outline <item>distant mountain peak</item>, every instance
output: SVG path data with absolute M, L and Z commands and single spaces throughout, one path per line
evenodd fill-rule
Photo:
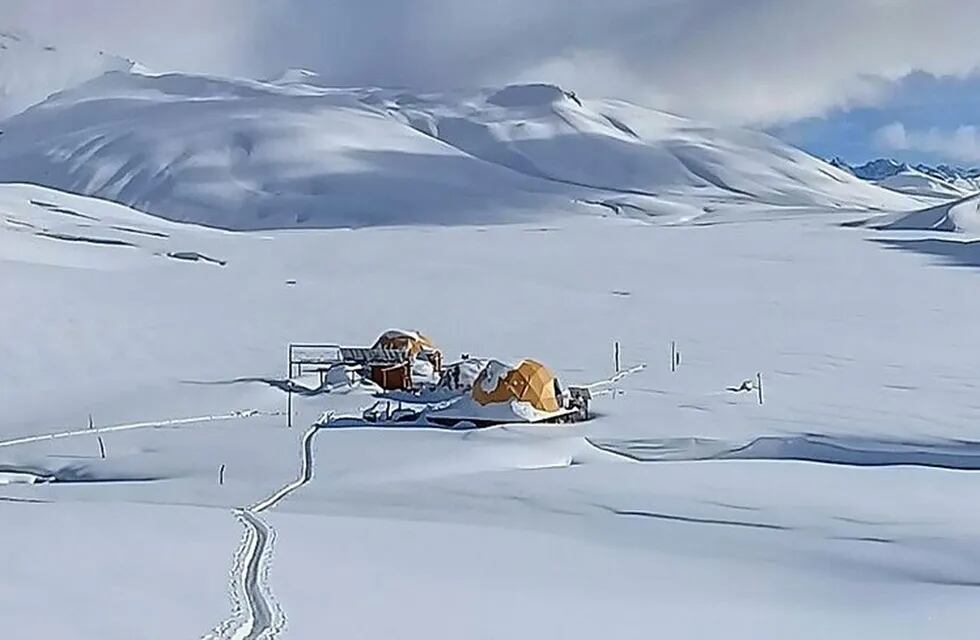
M 549 105 L 570 97 L 568 93 L 557 86 L 552 84 L 537 83 L 535 84 L 520 84 L 510 85 L 496 91 L 486 99 L 488 103 L 502 107 L 531 107 Z
M 858 165 L 852 165 L 838 157 L 833 157 L 829 163 L 860 178 L 887 188 L 907 194 L 938 198 L 959 198 L 980 191 L 980 168 L 970 168 L 954 167 L 948 164 L 930 165 L 922 163 L 913 165 L 890 158 L 880 158 Z
M 853 173 L 860 178 L 868 180 L 881 180 L 901 173 L 909 168 L 908 164 L 888 158 L 879 158 L 858 166 L 852 167 Z
M 278 76 L 266 81 L 272 84 L 321 84 L 321 76 L 316 72 L 308 69 L 300 68 L 289 68 L 284 71 Z

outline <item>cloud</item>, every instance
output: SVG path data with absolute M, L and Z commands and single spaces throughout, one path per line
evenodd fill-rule
M 899 122 L 895 122 L 878 129 L 873 136 L 875 143 L 881 148 L 888 150 L 908 150 L 910 147 L 909 137 L 905 125 Z
M 259 5 L 251 0 L 123 0 L 3 0 L 3 11 L 0 15 L 0 29 L 22 29 L 36 40 L 59 46 L 95 51 L 103 50 L 122 56 L 133 58 L 152 67 L 163 69 L 184 69 L 225 73 L 246 70 L 241 64 L 265 14 Z
M 742 124 L 771 125 L 886 100 L 896 81 L 917 70 L 936 75 L 968 76 L 980 66 L 980 48 L 975 46 L 975 25 L 980 23 L 980 3 L 951 0 L 533 0 L 208 0 L 153 0 L 4 0 L 4 18 L 32 31 L 119 52 L 157 68 L 267 76 L 287 67 L 310 67 L 335 84 L 405 86 L 436 90 L 531 80 L 555 81 L 588 96 L 614 96 L 715 120 Z
M 952 130 L 942 130 L 938 128 L 931 128 L 924 130 L 908 130 L 900 121 L 881 128 L 874 134 L 874 141 L 880 148 L 891 151 L 912 151 L 931 154 L 967 162 L 980 162 L 980 128 L 973 125 L 964 125 Z

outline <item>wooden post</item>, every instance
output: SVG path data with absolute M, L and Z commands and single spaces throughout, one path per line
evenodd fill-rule
M 226 466 L 225 464 L 221 464 L 219 470 L 219 485 L 223 485 L 224 483 Z
M 97 435 L 100 451 L 100 455 L 101 459 L 106 460 L 106 451 L 104 441 L 101 435 Z M 91 413 L 89 416 L 89 429 L 94 431 L 94 421 Z
M 758 400 L 760 405 L 763 405 L 764 401 L 762 380 L 761 373 L 757 373 L 756 382 L 757 382 Z
M 671 362 L 670 366 L 671 368 L 671 372 L 676 372 L 677 362 L 676 341 L 671 341 Z
M 294 345 L 290 342 L 287 347 L 288 353 L 288 369 L 286 382 L 287 392 L 287 428 L 292 428 L 292 395 L 293 391 L 292 386 L 292 381 L 294 365 L 294 357 L 293 359 Z
M 619 341 L 614 341 L 614 372 L 617 376 L 621 370 L 621 350 Z M 614 383 L 612 390 L 612 398 L 615 399 L 620 392 Z

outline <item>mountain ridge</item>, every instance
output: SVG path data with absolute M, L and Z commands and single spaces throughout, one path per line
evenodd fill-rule
M 915 200 L 869 184 L 767 134 L 743 129 L 717 127 L 617 100 L 589 99 L 552 84 L 531 84 L 437 93 L 375 88 L 323 87 L 317 74 L 300 70 L 289 71 L 271 82 L 182 73 L 154 75 L 123 70 L 110 72 L 59 93 L 5 121 L 4 145 L 0 145 L 0 180 L 28 182 L 109 199 L 170 219 L 233 229 L 418 224 L 483 224 L 536 218 L 546 213 L 582 211 L 586 201 L 645 219 L 692 219 L 721 207 L 805 207 L 903 210 L 917 208 Z
M 892 158 L 879 158 L 860 164 L 850 164 L 838 157 L 829 160 L 830 164 L 859 178 L 889 189 L 908 194 L 954 199 L 964 197 L 980 191 L 980 167 L 968 168 L 945 164 L 931 165 L 923 163 L 913 164 L 896 160 Z

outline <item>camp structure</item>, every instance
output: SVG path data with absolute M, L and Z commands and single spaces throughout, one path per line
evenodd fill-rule
M 445 392 L 469 393 L 485 367 L 488 361 L 467 356 L 458 361 L 446 364 L 436 388 Z
M 397 330 L 390 330 L 381 335 L 369 351 L 374 353 L 399 354 L 386 360 L 369 363 L 371 380 L 385 390 L 409 390 L 414 387 L 416 380 L 423 382 L 438 380 L 442 370 L 442 353 L 429 338 L 418 332 Z
M 290 380 L 312 374 L 318 375 L 321 388 L 333 372 L 343 370 L 356 373 L 378 385 L 383 390 L 411 390 L 419 386 L 438 382 L 442 374 L 443 362 L 442 353 L 429 338 L 418 332 L 395 330 L 390 330 L 381 335 L 371 347 L 355 347 L 327 344 L 291 343 L 288 350 Z
M 426 418 L 434 423 L 450 425 L 462 422 L 470 422 L 478 426 L 490 424 L 513 423 L 566 422 L 588 418 L 588 398 L 577 390 L 573 393 L 564 391 L 559 381 L 549 369 L 538 361 L 527 359 L 514 366 L 495 360 L 489 361 L 474 382 L 470 393 L 446 408 L 428 413 Z
M 562 407 L 559 401 L 561 390 L 557 378 L 541 363 L 528 359 L 520 362 L 515 368 L 498 361 L 490 361 L 475 381 L 472 391 L 472 397 L 481 407 L 515 402 L 524 404 L 530 409 L 543 413 L 554 413 Z
M 371 347 L 349 347 L 332 344 L 289 344 L 289 405 L 286 410 L 291 417 L 293 378 L 319 374 L 320 384 L 313 392 L 330 391 L 333 378 L 341 386 L 353 386 L 357 380 L 375 388 L 376 403 L 356 416 L 336 416 L 331 413 L 327 422 L 376 425 L 403 424 L 468 428 L 507 424 L 568 423 L 590 419 L 590 405 L 594 390 L 608 382 L 565 388 L 551 370 L 537 360 L 525 359 L 515 365 L 463 355 L 459 361 L 444 364 L 442 353 L 431 340 L 419 332 L 392 330 L 381 335 Z

